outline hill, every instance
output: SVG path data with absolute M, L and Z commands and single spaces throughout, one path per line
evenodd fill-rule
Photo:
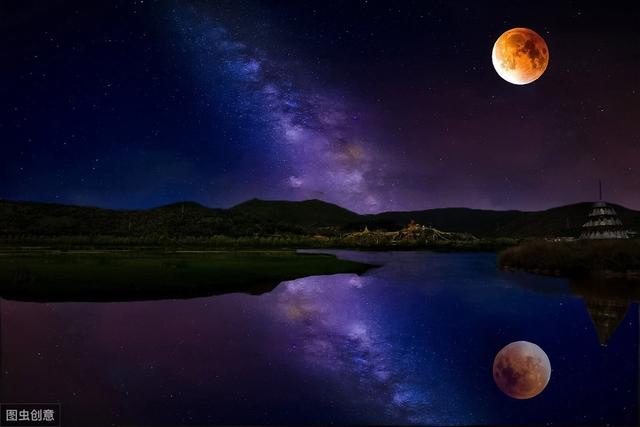
M 419 223 L 429 225 L 439 229 L 454 232 L 470 233 L 478 237 L 538 237 L 577 236 L 590 210 L 592 203 L 583 202 L 549 209 L 542 211 L 519 211 L 515 210 L 503 211 L 483 210 L 463 208 L 446 208 L 406 212 L 387 212 L 370 216 L 371 221 L 394 227 L 400 227 L 412 219 Z M 640 211 L 631 210 L 619 205 L 610 204 L 618 213 L 625 226 L 634 231 L 640 230 Z
M 450 232 L 469 233 L 479 237 L 498 236 L 505 236 L 500 231 L 524 212 L 515 211 L 497 211 L 462 208 L 439 208 L 420 211 L 388 212 L 367 216 L 373 223 L 368 227 L 377 229 L 376 224 L 387 225 L 383 228 L 397 229 L 412 221 Z
M 280 221 L 306 227 L 325 227 L 344 226 L 347 224 L 359 221 L 360 215 L 339 206 L 316 199 L 301 201 L 297 202 L 291 201 L 269 201 L 256 199 L 255 198 L 235 206 L 230 209 L 233 213 L 240 213 L 253 218 L 258 222 Z
M 193 202 L 181 202 L 146 210 L 118 210 L 44 203 L 9 201 L 0 201 L 0 238 L 18 240 L 26 236 L 112 236 L 144 238 L 154 241 L 169 238 L 225 236 L 231 237 L 288 235 L 311 236 L 319 234 L 326 236 L 341 236 L 347 233 L 364 229 L 394 231 L 400 230 L 412 221 L 447 232 L 466 233 L 483 238 L 509 237 L 576 236 L 590 209 L 591 203 L 579 203 L 536 212 L 483 210 L 462 208 L 446 208 L 404 212 L 387 212 L 370 215 L 360 215 L 336 205 L 317 200 L 297 201 L 266 201 L 253 199 L 228 209 L 209 208 Z M 612 204 L 626 226 L 633 231 L 640 231 L 640 212 Z

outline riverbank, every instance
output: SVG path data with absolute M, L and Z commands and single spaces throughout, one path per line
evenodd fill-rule
M 337 259 L 334 255 L 308 254 L 299 254 L 289 251 L 144 252 L 140 251 L 61 251 L 32 249 L 26 250 L 0 251 L 0 297 L 15 300 L 46 302 L 77 301 L 123 301 L 190 298 L 236 292 L 258 294 L 269 291 L 283 281 L 309 276 L 348 273 L 361 274 L 374 266 L 367 264 Z
M 558 242 L 539 240 L 527 242 L 507 249 L 500 253 L 498 262 L 500 267 L 505 270 L 525 271 L 539 274 L 572 277 L 599 276 L 640 280 L 640 240 L 581 240 L 566 242 Z
M 406 239 L 396 240 L 368 238 L 360 239 L 341 237 L 286 235 L 278 236 L 253 236 L 233 237 L 223 236 L 201 237 L 143 238 L 135 238 L 112 236 L 32 236 L 28 238 L 12 239 L 0 239 L 0 251 L 40 249 L 63 250 L 79 250 L 112 251 L 116 250 L 143 251 L 177 251 L 184 250 L 207 251 L 292 251 L 303 248 L 316 249 L 343 249 L 383 251 L 424 250 L 443 252 L 476 252 L 499 251 L 519 244 L 522 239 L 512 238 L 498 238 L 435 240 Z

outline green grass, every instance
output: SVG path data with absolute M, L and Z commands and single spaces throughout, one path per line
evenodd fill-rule
M 269 291 L 282 281 L 314 275 L 345 273 L 363 273 L 372 266 L 339 259 L 331 255 L 316 255 L 298 254 L 288 251 L 256 252 L 172 253 L 108 252 L 59 252 L 15 251 L 0 253 L 0 296 L 9 299 L 32 301 L 118 301 L 187 298 L 237 292 L 257 294 Z
M 503 268 L 521 269 L 528 271 L 576 277 L 602 273 L 637 273 L 640 269 L 640 240 L 582 240 L 567 242 L 556 242 L 540 240 L 535 240 L 507 249 L 500 254 L 499 265 Z
M 316 248 L 325 249 L 394 250 L 429 250 L 445 252 L 474 251 L 498 251 L 518 244 L 522 239 L 508 238 L 487 238 L 470 240 L 430 241 L 419 241 L 411 240 L 392 242 L 388 238 L 377 241 L 364 239 L 360 240 L 337 237 L 318 237 L 295 235 L 284 235 L 280 236 L 249 236 L 233 237 L 225 236 L 170 238 L 158 239 L 109 236 L 25 236 L 14 239 L 0 239 L 0 250 L 9 250 L 13 248 L 28 247 L 51 248 L 69 250 L 80 249 L 104 250 L 109 249 L 148 250 L 169 250 L 173 251 L 182 249 L 211 250 L 288 250 Z

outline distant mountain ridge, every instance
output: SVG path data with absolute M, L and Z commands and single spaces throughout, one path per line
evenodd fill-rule
M 232 237 L 283 234 L 316 235 L 334 235 L 364 229 L 399 230 L 412 220 L 445 231 L 470 234 L 481 237 L 577 236 L 593 203 L 578 203 L 540 211 L 499 211 L 464 208 L 442 208 L 402 212 L 387 212 L 361 215 L 336 205 L 319 200 L 293 201 L 275 201 L 252 199 L 228 209 L 210 208 L 194 202 L 180 202 L 145 210 L 120 210 L 45 203 L 0 200 L 0 236 L 55 236 L 78 235 L 139 236 L 203 236 L 224 235 Z M 640 212 L 612 204 L 627 228 L 634 231 L 640 230 Z
M 342 225 L 358 221 L 361 216 L 356 213 L 336 205 L 316 199 L 301 201 L 276 201 L 252 199 L 229 208 L 233 212 L 239 212 L 244 214 L 266 219 L 271 218 L 275 218 L 300 225 L 329 226 Z

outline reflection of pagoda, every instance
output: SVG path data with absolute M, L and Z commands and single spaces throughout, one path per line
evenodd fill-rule
M 587 279 L 572 281 L 570 285 L 571 293 L 582 298 L 594 327 L 597 336 L 601 345 L 605 346 L 623 321 L 632 304 L 640 302 L 640 289 L 635 281 L 591 277 Z
M 599 201 L 594 204 L 588 216 L 588 221 L 582 226 L 583 230 L 580 236 L 581 239 L 625 239 L 629 237 L 627 232 L 624 228 L 622 223 L 614 209 L 602 201 L 602 186 L 600 181 L 599 184 L 600 196 Z
M 620 324 L 624 318 L 631 303 L 627 300 L 591 297 L 585 297 L 584 300 L 590 317 L 594 325 L 599 341 L 602 346 L 606 346 L 608 341 Z

